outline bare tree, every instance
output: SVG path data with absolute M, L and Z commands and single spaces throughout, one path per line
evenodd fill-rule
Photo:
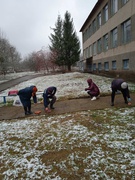
M 21 55 L 17 52 L 16 48 L 10 44 L 8 40 L 4 37 L 3 33 L 0 30 L 0 69 L 1 73 L 5 74 L 9 71 L 13 71 L 13 72 L 17 70 L 18 67 L 19 69 L 19 64 L 21 59 Z

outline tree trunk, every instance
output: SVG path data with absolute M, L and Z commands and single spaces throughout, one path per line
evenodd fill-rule
M 71 72 L 71 65 L 68 65 L 68 71 Z

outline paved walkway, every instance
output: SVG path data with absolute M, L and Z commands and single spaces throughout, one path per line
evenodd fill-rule
M 116 108 L 130 107 L 128 108 L 135 106 L 135 93 L 132 93 L 131 96 L 132 100 L 132 104 L 133 105 L 129 106 L 124 103 L 123 96 L 120 94 L 115 96 L 115 106 L 110 106 L 110 96 L 106 96 L 102 97 L 102 95 L 98 100 L 94 101 L 91 101 L 89 97 L 87 98 L 74 99 L 70 100 L 60 101 L 56 101 L 55 105 L 55 109 L 50 112 L 52 113 L 45 113 L 43 104 L 40 103 L 36 104 L 32 104 L 32 111 L 40 110 L 41 112 L 40 116 L 41 115 L 51 115 L 69 113 L 85 110 L 93 110 L 109 108 L 113 108 L 118 107 Z M 6 120 L 19 119 L 23 119 L 29 116 L 25 116 L 24 114 L 23 107 L 19 107 L 13 106 L 11 107 L 5 106 L 0 108 L 0 120 Z M 33 115 L 29 115 L 33 118 L 35 117 L 33 116 L 38 116 L 33 113 Z
M 4 82 L 0 84 L 0 92 L 12 87 L 20 83 L 37 77 L 43 76 L 43 74 L 36 74 L 36 73 L 33 75 L 28 75 L 24 76 L 11 80 Z

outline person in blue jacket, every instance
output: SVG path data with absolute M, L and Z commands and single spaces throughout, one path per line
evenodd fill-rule
M 127 82 L 126 82 L 122 79 L 116 79 L 112 81 L 111 86 L 112 91 L 111 98 L 111 106 L 114 106 L 115 93 L 118 91 L 122 91 L 121 92 L 123 95 L 124 100 L 126 104 L 130 103 L 131 101 L 131 100 L 130 96 Z
M 57 89 L 56 87 L 52 86 L 50 87 L 48 87 L 48 88 L 44 90 L 43 96 L 44 102 L 45 111 L 48 112 L 50 112 L 50 110 L 51 109 L 54 109 L 54 106 L 53 106 L 56 101 L 56 96 L 55 96 Z M 50 108 L 49 110 L 48 105 L 50 105 Z
M 33 97 L 34 104 L 35 103 L 37 103 L 37 96 L 36 98 L 37 87 L 35 86 L 29 86 L 31 87 L 27 87 L 23 89 L 19 90 L 18 95 L 20 99 L 24 109 L 25 113 L 25 115 L 27 115 L 32 114 L 31 109 L 31 97 Z

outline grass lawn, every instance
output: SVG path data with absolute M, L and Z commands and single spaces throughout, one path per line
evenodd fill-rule
M 21 120 L 0 121 L 0 160 L 1 164 L 0 169 L 0 179 L 4 179 L 8 180 L 15 179 L 28 179 L 26 180 L 33 179 L 60 180 L 64 179 L 77 180 L 86 180 L 95 179 L 106 180 L 110 179 L 125 180 L 134 180 L 135 178 L 135 107 L 118 109 L 114 108 L 94 111 L 82 111 L 71 114 L 71 113 L 61 115 L 47 116 L 48 115 L 38 116 L 34 119 L 31 117 Z

